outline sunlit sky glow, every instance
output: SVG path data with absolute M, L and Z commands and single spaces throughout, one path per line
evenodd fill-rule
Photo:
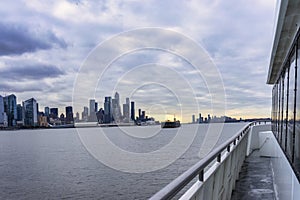
M 64 112 L 64 107 L 72 104 L 72 94 L 76 75 L 80 71 L 80 67 L 91 51 L 100 43 L 122 32 L 143 27 L 161 27 L 182 33 L 191 38 L 204 48 L 219 70 L 223 80 L 226 94 L 226 115 L 238 118 L 269 117 L 271 106 L 271 86 L 266 85 L 266 79 L 272 45 L 275 17 L 276 0 L 245 0 L 239 1 L 225 0 L 153 1 L 138 1 L 134 0 L 124 1 L 93 1 L 67 0 L 56 1 L 3 1 L 0 10 L 0 95 L 4 96 L 13 93 L 17 96 L 18 103 L 33 97 L 38 101 L 41 111 L 46 106 L 60 108 L 59 113 Z M 198 88 L 193 97 L 199 104 L 199 108 L 204 115 L 210 114 L 210 96 L 203 80 L 194 77 L 192 68 L 183 60 L 167 52 L 148 50 L 134 52 L 121 58 L 113 63 L 95 89 L 95 94 L 87 97 L 81 108 L 74 111 L 81 113 L 84 106 L 89 106 L 88 100 L 95 97 L 102 108 L 104 96 L 111 96 L 115 91 L 104 89 L 112 87 L 120 93 L 122 104 L 128 95 L 137 103 L 136 107 L 147 111 L 159 119 L 168 118 L 174 114 L 185 122 L 191 121 L 191 114 L 199 115 L 192 106 L 184 111 L 185 115 L 181 115 L 177 108 L 181 103 L 191 105 L 189 97 L 183 98 L 184 102 L 177 102 L 171 91 L 158 84 L 149 85 L 143 85 L 143 81 L 147 78 L 147 71 L 136 71 L 126 74 L 126 70 L 146 64 L 153 77 L 152 83 L 156 82 L 154 74 L 163 72 L 164 67 L 172 67 L 178 71 L 182 71 L 182 75 Z M 183 88 L 182 82 L 173 80 L 174 88 Z M 127 88 L 136 88 L 135 92 Z

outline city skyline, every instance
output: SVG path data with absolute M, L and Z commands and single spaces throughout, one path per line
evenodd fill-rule
M 2 48 L 0 54 L 0 95 L 16 94 L 20 99 L 28 99 L 35 96 L 41 107 L 49 106 L 58 107 L 61 113 L 65 106 L 72 105 L 72 92 L 77 75 L 86 57 L 97 45 L 119 33 L 137 28 L 150 27 L 161 27 L 183 33 L 192 38 L 205 49 L 217 67 L 223 80 L 226 97 L 226 114 L 236 118 L 269 117 L 265 115 L 270 113 L 270 86 L 264 85 L 267 70 L 275 18 L 275 1 L 269 0 L 263 2 L 258 0 L 241 2 L 231 1 L 222 2 L 217 1 L 163 2 L 158 4 L 154 1 L 146 2 L 107 2 L 65 1 L 42 3 L 37 1 L 23 2 L 8 2 L 0 8 L 0 16 L 7 21 L 0 23 L 0 28 L 3 39 L 0 44 L 7 48 Z M 165 74 L 164 78 L 173 80 L 176 92 L 185 89 L 181 82 L 174 78 L 177 72 L 181 72 L 183 77 L 198 89 L 193 96 L 199 103 L 199 110 L 194 106 L 185 106 L 182 121 L 188 122 L 192 113 L 197 110 L 203 113 L 210 113 L 210 96 L 204 81 L 195 77 L 193 69 L 184 60 L 166 52 L 144 50 L 130 54 L 120 58 L 110 66 L 105 77 L 96 85 L 84 85 L 94 89 L 95 94 L 81 95 L 87 100 L 81 102 L 80 109 L 75 108 L 74 113 L 81 113 L 84 105 L 88 105 L 88 99 L 95 98 L 101 105 L 104 97 L 113 95 L 115 85 L 119 92 L 136 101 L 143 110 L 151 109 L 156 112 L 166 109 L 170 116 L 176 111 L 178 104 L 189 105 L 191 100 L 183 98 L 184 102 L 177 102 L 175 97 L 170 98 L 171 92 L 158 85 L 143 86 L 144 75 L 152 74 L 152 82 L 157 82 L 162 78 L 155 75 L 163 73 L 166 66 L 175 70 L 173 74 Z M 133 68 L 137 69 L 129 75 L 125 73 Z M 174 6 L 170 9 L 166 9 L 171 2 Z M 146 70 L 138 67 L 147 64 Z M 153 9 L 157 10 L 158 15 L 152 12 Z M 252 41 L 246 45 L 242 45 L 246 41 Z M 176 16 L 176 19 L 170 19 L 169 16 Z M 83 13 L 82 18 L 76 18 Z M 148 65 L 154 62 L 158 65 Z M 188 19 L 198 17 L 194 20 L 188 20 Z M 124 103 L 124 96 L 120 99 Z M 123 45 L 128 45 L 125 40 Z

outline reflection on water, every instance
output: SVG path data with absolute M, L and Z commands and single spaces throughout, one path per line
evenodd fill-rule
M 1 131 L 0 136 L 0 199 L 63 199 L 67 198 L 74 199 L 85 199 L 89 198 L 98 199 L 146 199 L 190 167 L 199 160 L 198 153 L 205 133 L 207 129 L 207 125 L 200 125 L 195 139 L 191 146 L 185 154 L 166 168 L 157 171 L 146 173 L 128 173 L 117 171 L 106 166 L 92 157 L 82 144 L 77 134 L 76 129 L 70 129 Z M 137 139 L 132 136 L 121 133 L 118 128 L 106 128 L 105 133 L 110 140 L 121 148 L 134 152 L 149 152 L 161 147 L 169 142 L 176 135 L 176 129 L 165 130 L 164 134 L 158 133 L 148 138 L 141 138 Z M 220 140 L 218 144 L 230 137 L 246 124 L 237 122 L 236 124 L 225 124 Z M 82 128 L 81 131 L 93 132 L 99 131 L 98 128 Z M 129 127 L 132 129 L 144 131 L 144 127 Z M 197 125 L 186 125 L 189 126 L 199 126 Z

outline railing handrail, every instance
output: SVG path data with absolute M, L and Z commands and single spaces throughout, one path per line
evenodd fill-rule
M 240 139 L 243 135 L 248 134 L 249 131 L 246 131 L 253 125 L 257 123 L 255 122 L 251 122 L 246 125 L 241 129 L 235 135 L 230 138 L 225 142 L 219 146 L 214 149 L 198 162 L 195 164 L 189 169 L 175 179 L 155 194 L 149 199 L 153 200 L 162 199 L 167 200 L 165 199 L 170 199 L 173 197 L 180 191 L 198 175 L 199 175 L 199 180 L 203 181 L 203 176 L 205 167 L 207 167 L 212 161 L 220 156 L 223 151 L 227 148 L 228 151 L 230 151 L 230 146 L 232 143 L 236 143 L 236 139 Z

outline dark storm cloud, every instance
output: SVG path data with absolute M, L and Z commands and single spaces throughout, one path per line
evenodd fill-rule
M 59 38 L 52 32 L 48 30 L 43 32 L 35 31 L 28 29 L 30 28 L 20 24 L 15 24 L 9 23 L 11 24 L 0 23 L 0 56 L 5 55 L 15 55 L 22 54 L 26 52 L 34 52 L 40 49 L 49 49 L 56 46 L 63 48 L 67 46 L 65 41 Z
M 4 92 L 3 91 L 10 93 L 9 92 L 13 93 L 16 92 L 22 93 L 27 92 L 39 92 L 43 91 L 43 88 L 38 84 L 37 83 L 33 84 L 26 84 L 19 82 L 20 83 L 11 82 L 9 83 L 0 83 L 0 92 Z
M 14 65 L 0 69 L 0 73 L 1 75 L 4 79 L 15 80 L 29 80 L 27 79 L 40 80 L 46 78 L 52 78 L 60 76 L 65 74 L 65 72 L 53 65 L 46 64 L 40 63 L 33 63 L 31 64 L 25 64 L 21 66 L 14 66 Z

